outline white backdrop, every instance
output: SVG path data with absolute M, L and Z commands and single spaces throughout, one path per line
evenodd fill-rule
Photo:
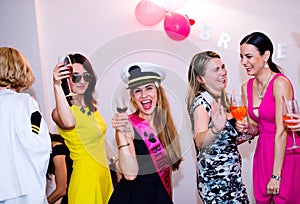
M 125 65 L 137 61 L 151 61 L 166 67 L 167 77 L 163 84 L 171 101 L 172 112 L 179 130 L 184 154 L 184 161 L 180 170 L 174 174 L 174 200 L 176 204 L 187 203 L 200 203 L 196 190 L 195 169 L 195 159 L 188 117 L 185 106 L 185 99 L 188 64 L 192 56 L 197 52 L 204 50 L 214 50 L 220 54 L 228 69 L 228 90 L 239 91 L 239 86 L 247 77 L 239 62 L 239 43 L 243 36 L 253 31 L 261 31 L 265 33 L 272 39 L 275 49 L 273 60 L 284 68 L 286 74 L 291 80 L 294 85 L 296 98 L 299 99 L 300 45 L 300 29 L 296 19 L 300 19 L 299 1 L 295 0 L 275 3 L 271 0 L 260 1 L 220 0 L 172 0 L 176 2 L 181 2 L 182 7 L 174 10 L 183 15 L 187 15 L 197 22 L 191 27 L 191 34 L 183 41 L 174 41 L 167 37 L 164 31 L 162 22 L 154 26 L 144 26 L 135 19 L 134 11 L 138 0 L 54 0 L 50 1 L 28 0 L 21 1 L 15 0 L 6 1 L 1 0 L 0 15 L 0 46 L 12 46 L 22 51 L 29 59 L 36 75 L 36 82 L 30 91 L 40 103 L 43 114 L 47 121 L 51 131 L 56 131 L 50 115 L 54 105 L 54 100 L 52 86 L 52 69 L 56 63 L 58 56 L 69 53 L 79 52 L 90 58 L 98 76 L 97 93 L 98 107 L 108 126 L 107 136 L 114 146 L 113 131 L 110 125 L 110 120 L 114 112 L 112 102 L 119 88 L 123 86 L 119 77 L 120 71 Z M 239 147 L 243 160 L 243 177 L 250 197 L 253 204 L 252 180 L 252 157 L 256 142 L 250 144 L 246 143 Z M 278 58 L 277 53 L 284 50 L 285 58 Z M 226 37 L 227 43 L 219 44 L 222 37 Z M 282 44 L 285 46 L 285 50 L 277 48 Z

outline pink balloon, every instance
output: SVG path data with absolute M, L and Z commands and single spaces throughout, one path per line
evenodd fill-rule
M 190 25 L 189 20 L 187 17 L 177 13 L 173 12 L 168 12 L 165 17 L 164 24 L 164 28 L 167 35 L 172 39 L 178 41 L 185 39 L 189 35 L 190 31 Z
M 166 14 L 166 8 L 159 6 L 155 4 L 149 0 L 141 0 L 137 5 L 135 9 L 135 15 L 137 20 L 142 24 L 148 26 L 152 26 L 157 24 L 163 20 Z

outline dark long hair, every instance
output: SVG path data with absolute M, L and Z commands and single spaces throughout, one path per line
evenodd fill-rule
M 256 47 L 260 54 L 261 55 L 263 55 L 266 51 L 270 51 L 270 56 L 268 60 L 268 64 L 271 70 L 276 73 L 282 73 L 282 71 L 281 67 L 274 63 L 272 60 L 273 51 L 274 51 L 273 45 L 269 37 L 267 37 L 264 33 L 258 32 L 254 32 L 244 37 L 240 43 L 240 45 L 245 44 L 250 44 Z
M 93 70 L 92 66 L 90 62 L 86 57 L 81 54 L 77 53 L 73 54 L 70 54 L 68 55 L 70 59 L 72 64 L 77 63 L 81 64 L 86 71 L 91 75 L 91 80 L 84 94 L 84 101 L 86 105 L 89 109 L 89 111 L 93 112 L 96 111 L 96 100 L 94 97 L 95 88 L 96 82 L 96 76 Z

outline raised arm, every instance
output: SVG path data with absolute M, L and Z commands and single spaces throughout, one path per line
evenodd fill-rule
M 67 67 L 63 66 L 63 63 L 58 63 L 55 67 L 53 71 L 53 81 L 54 91 L 56 106 L 53 111 L 52 113 L 52 117 L 54 121 L 60 128 L 65 129 L 73 129 L 75 126 L 75 120 L 73 115 L 71 111 L 67 100 L 65 95 L 64 94 L 61 84 L 61 80 L 68 77 L 69 70 Z
M 201 148 L 210 145 L 212 142 L 223 129 L 225 125 L 226 119 L 226 115 L 224 111 L 224 109 L 220 102 L 220 100 L 217 104 L 214 100 L 211 105 L 212 105 L 211 112 L 211 116 L 213 123 L 213 127 L 209 128 L 210 117 L 209 117 L 208 113 L 203 105 L 199 105 L 195 110 L 193 114 L 194 114 L 194 138 L 196 146 L 200 149 Z

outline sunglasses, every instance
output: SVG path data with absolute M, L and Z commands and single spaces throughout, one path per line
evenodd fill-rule
M 86 73 L 82 73 L 84 74 L 82 75 L 78 73 L 73 73 L 71 77 L 73 83 L 77 83 L 81 81 L 82 78 L 85 80 L 83 81 L 90 82 L 92 81 L 92 77 L 91 74 L 87 73 L 89 72 L 84 72 Z

